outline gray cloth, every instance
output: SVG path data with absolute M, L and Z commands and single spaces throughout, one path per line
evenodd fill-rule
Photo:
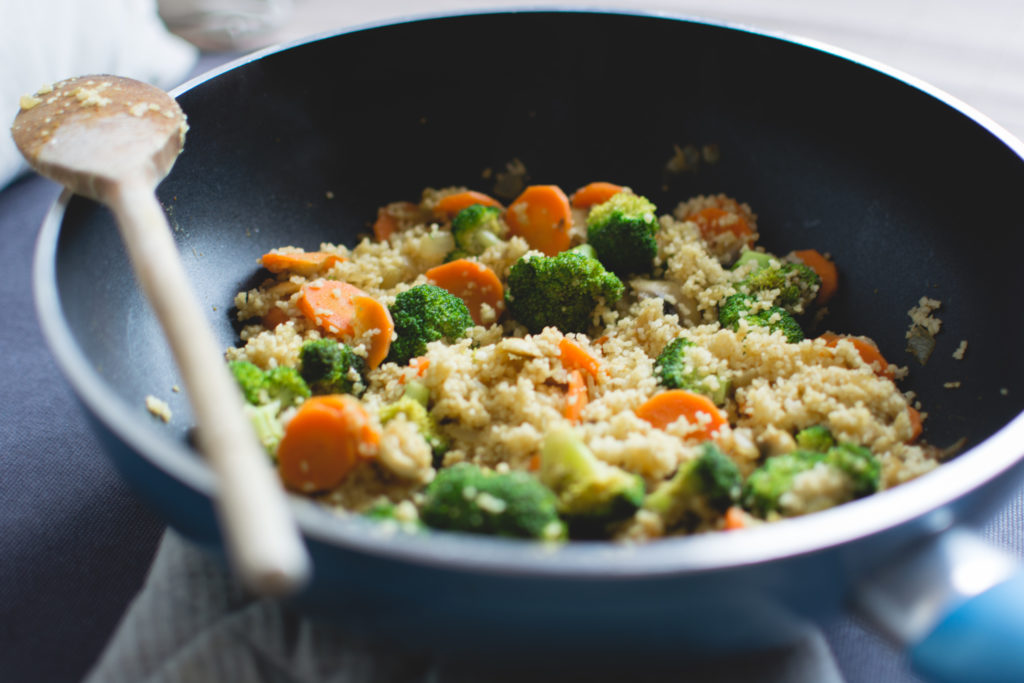
M 504 663 L 500 672 L 475 670 L 472 665 L 460 665 L 353 641 L 331 626 L 302 617 L 272 601 L 252 599 L 218 564 L 169 530 L 162 542 L 146 584 L 126 614 L 109 646 L 87 679 L 87 683 L 199 683 L 231 681 L 258 683 L 381 683 L 388 682 L 431 683 L 509 682 L 527 679 L 537 682 L 574 680 L 561 671 L 546 678 L 543 672 L 510 671 Z M 687 662 L 686 671 L 629 678 L 657 682 L 725 683 L 756 680 L 762 683 L 840 683 L 844 680 L 823 634 L 816 632 L 790 648 L 732 658 L 727 662 Z M 606 677 L 597 672 L 580 672 L 586 681 L 623 680 L 621 675 Z

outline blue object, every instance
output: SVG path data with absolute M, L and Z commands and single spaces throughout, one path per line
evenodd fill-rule
M 1007 683 L 1024 681 L 1024 573 L 1019 573 L 1012 578 L 968 600 L 949 613 L 927 637 L 910 650 L 911 666 L 927 680 L 939 683 Z

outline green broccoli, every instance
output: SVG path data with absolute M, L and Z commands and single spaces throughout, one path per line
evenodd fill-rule
M 455 241 L 456 249 L 471 255 L 479 255 L 492 245 L 499 244 L 507 231 L 505 224 L 501 221 L 501 210 L 497 207 L 474 204 L 460 211 L 453 219 L 451 225 L 451 231 Z
M 868 449 L 853 444 L 841 443 L 824 453 L 802 449 L 772 457 L 751 474 L 744 487 L 743 504 L 746 509 L 763 518 L 794 516 L 828 508 L 873 493 L 878 489 L 880 477 L 880 465 Z M 817 484 L 805 493 L 795 487 L 797 477 L 817 467 L 823 467 L 841 476 L 825 479 L 825 485 Z
M 811 268 L 799 263 L 784 263 L 777 267 L 768 266 L 754 271 L 736 285 L 739 290 L 751 294 L 755 294 L 772 290 L 779 291 L 772 303 L 790 313 L 802 313 L 814 300 L 821 286 L 821 279 Z
M 294 368 L 283 366 L 264 371 L 249 361 L 231 361 L 228 366 L 240 387 L 248 403 L 255 406 L 261 406 L 273 402 L 277 403 L 281 409 L 296 405 L 311 395 L 309 388 L 304 380 Z
M 587 218 L 587 241 L 596 251 L 598 258 L 607 269 L 619 275 L 650 272 L 658 247 L 654 236 L 659 226 L 655 205 L 645 198 L 623 190 L 606 201 L 593 207 Z
M 236 361 L 228 362 L 228 367 L 238 384 L 247 402 L 253 405 L 259 405 L 267 401 L 261 401 L 261 393 L 264 383 L 264 371 L 254 364 L 248 361 Z
M 252 425 L 258 439 L 269 455 L 275 456 L 280 442 L 284 435 L 284 428 L 278 416 L 280 409 L 280 403 L 276 401 L 263 405 L 244 404 L 243 410 Z
M 776 258 L 771 254 L 764 252 L 755 251 L 744 247 L 738 259 L 734 262 L 730 268 L 732 270 L 737 270 L 749 263 L 753 262 L 757 264 L 756 270 L 769 267 L 772 260 Z
M 474 255 L 462 249 L 456 248 L 446 254 L 444 258 L 444 263 L 447 263 L 461 259 L 470 258 Z
M 410 422 L 416 426 L 417 430 L 430 447 L 433 455 L 433 462 L 434 466 L 440 466 L 444 455 L 449 447 L 449 442 L 440 431 L 437 423 L 428 411 L 425 405 L 412 396 L 407 394 L 397 401 L 384 406 L 380 411 L 378 416 L 381 423 L 384 424 L 401 414 Z
M 548 326 L 556 327 L 563 332 L 586 332 L 591 325 L 594 311 L 602 301 L 610 305 L 622 297 L 624 286 L 619 278 L 606 270 L 599 261 L 577 252 L 567 251 L 551 257 L 528 252 L 511 267 L 505 294 L 509 310 L 513 318 L 528 328 L 531 333 L 538 333 Z
M 354 352 L 348 345 L 329 338 L 306 341 L 300 349 L 300 374 L 315 394 L 350 394 L 359 395 L 365 387 L 362 376 L 365 366 L 365 359 Z
M 399 293 L 390 309 L 397 337 L 391 346 L 387 360 L 402 365 L 407 364 L 410 359 L 425 354 L 427 343 L 442 339 L 450 343 L 464 336 L 467 330 L 474 324 L 464 300 L 435 285 L 421 284 Z
M 525 472 L 498 473 L 467 463 L 460 463 L 451 467 L 442 469 L 426 488 L 420 514 L 422 521 L 430 527 L 465 532 L 546 540 L 563 540 L 566 536 L 566 527 L 557 514 L 557 500 L 554 494 L 539 481 Z
M 680 337 L 668 343 L 655 362 L 654 373 L 662 385 L 671 389 L 682 389 L 706 395 L 718 405 L 724 405 L 729 388 L 729 382 L 714 376 L 701 375 L 688 361 L 686 349 L 696 346 L 693 342 L 685 338 Z
M 645 500 L 644 508 L 658 514 L 667 529 L 677 528 L 682 525 L 716 518 L 726 511 L 729 507 L 739 501 L 742 490 L 742 477 L 737 465 L 712 442 L 705 442 L 700 447 L 700 452 L 697 457 L 682 463 L 673 477 L 659 485 Z
M 738 331 L 741 318 L 745 318 L 750 326 L 766 327 L 770 332 L 780 331 L 785 337 L 787 342 L 794 343 L 801 341 L 804 337 L 804 333 L 798 322 L 785 310 L 777 306 L 751 313 L 751 309 L 757 301 L 751 294 L 737 293 L 726 298 L 719 306 L 719 321 L 722 327 Z
M 625 520 L 632 516 L 643 502 L 645 490 L 643 478 L 597 459 L 571 427 L 555 427 L 546 434 L 541 446 L 539 480 L 553 490 L 558 498 L 558 512 L 567 520 L 572 537 L 606 537 L 609 525 Z
M 815 425 L 801 430 L 796 434 L 795 438 L 798 448 L 802 450 L 806 450 L 815 451 L 823 453 L 827 451 L 835 445 L 835 440 L 829 429 L 823 425 Z

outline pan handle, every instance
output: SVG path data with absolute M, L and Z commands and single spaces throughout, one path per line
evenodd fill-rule
M 870 620 L 895 639 L 907 646 L 911 667 L 926 680 L 938 683 L 995 683 L 1024 681 L 1024 574 L 1016 558 L 990 545 L 969 529 L 957 527 L 928 540 L 901 559 L 859 584 L 855 597 L 856 607 Z

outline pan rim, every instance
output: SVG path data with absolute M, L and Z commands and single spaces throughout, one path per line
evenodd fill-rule
M 922 518 L 931 531 L 939 532 L 956 522 L 947 506 L 1013 468 L 1024 458 L 1017 444 L 1024 443 L 1024 416 L 1023 412 L 985 440 L 930 473 L 892 489 L 828 510 L 743 531 L 744 543 L 737 543 L 730 533 L 664 539 L 641 545 L 626 546 L 605 542 L 571 542 L 554 548 L 524 541 L 439 532 L 423 536 L 383 533 L 380 526 L 358 519 L 344 519 L 309 500 L 291 496 L 289 504 L 303 533 L 311 540 L 350 551 L 403 562 L 453 570 L 552 578 L 618 580 L 694 574 L 737 568 L 811 554 L 856 541 Z M 33 286 L 37 313 L 46 341 L 65 377 L 87 408 L 137 456 L 208 499 L 215 495 L 216 486 L 212 472 L 192 451 L 139 420 L 136 415 L 88 363 L 62 313 L 57 284 L 56 257 L 63 216 L 72 194 L 64 192 L 47 212 L 37 239 L 33 268 Z M 729 24 L 667 14 L 626 11 L 543 8 L 528 13 L 562 12 L 616 14 L 683 21 L 760 35 L 835 55 L 899 80 L 926 93 L 964 114 L 1010 148 L 1024 162 L 1024 145 L 1005 129 L 954 97 L 902 72 L 826 44 Z M 176 97 L 225 72 L 282 51 L 353 32 L 408 22 L 463 17 L 473 13 L 455 12 L 388 20 L 327 32 L 270 47 L 238 59 L 191 80 L 171 92 Z M 506 14 L 505 9 L 477 14 Z

